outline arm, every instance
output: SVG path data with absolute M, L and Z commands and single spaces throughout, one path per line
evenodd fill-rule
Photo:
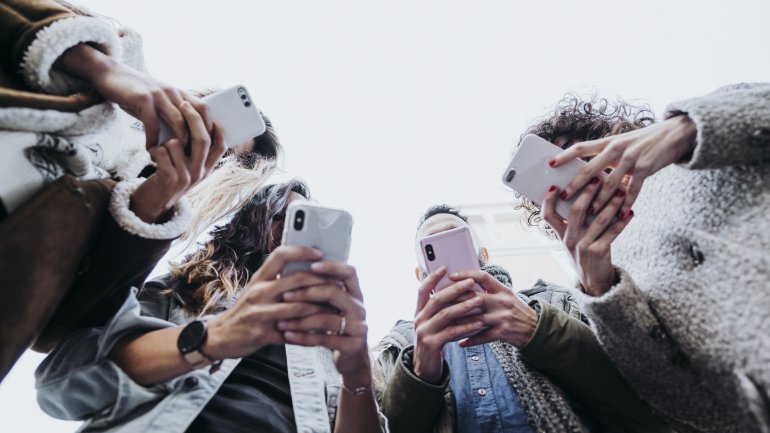
M 715 168 L 738 164 L 753 164 L 770 161 L 770 83 L 726 86 L 708 95 L 672 103 L 666 108 L 666 118 L 682 115 L 686 115 L 695 125 L 697 132 L 695 139 L 695 147 L 690 158 L 680 162 L 690 169 Z
M 536 329 L 530 341 L 520 349 L 519 353 L 522 359 L 531 366 L 542 371 L 571 396 L 586 406 L 587 410 L 602 424 L 612 431 L 623 432 L 669 432 L 673 431 L 668 425 L 652 413 L 648 405 L 637 396 L 602 349 L 589 327 L 559 311 L 547 303 L 535 301 L 540 307 L 540 315 Z

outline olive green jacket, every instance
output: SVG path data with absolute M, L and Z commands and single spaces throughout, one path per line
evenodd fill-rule
M 671 432 L 671 428 L 651 412 L 647 404 L 637 397 L 602 350 L 590 328 L 581 320 L 582 314 L 562 296 L 541 296 L 555 291 L 550 289 L 529 303 L 540 307 L 538 323 L 532 339 L 521 349 L 511 354 L 511 362 L 501 362 L 502 366 L 521 361 L 551 381 L 554 386 L 579 405 L 607 431 L 618 432 Z M 438 433 L 455 433 L 455 399 L 448 385 L 450 373 L 445 363 L 446 375 L 439 384 L 435 385 L 422 380 L 413 373 L 410 362 L 415 336 L 412 322 L 399 321 L 388 336 L 375 348 L 375 385 L 382 411 L 388 417 L 391 432 Z M 534 414 L 528 411 L 534 431 L 552 431 L 560 420 L 549 419 L 547 411 Z M 549 405 L 555 405 L 560 398 L 546 392 L 534 397 L 540 397 Z M 585 424 L 575 427 L 574 423 L 569 429 L 587 431 Z M 547 286 L 541 282 L 534 288 Z

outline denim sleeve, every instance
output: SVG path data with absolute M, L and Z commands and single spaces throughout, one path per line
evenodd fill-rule
M 119 367 L 107 357 L 117 342 L 126 335 L 139 332 L 146 332 L 176 326 L 170 322 L 141 314 L 141 308 L 136 296 L 136 289 L 132 289 L 128 297 L 112 320 L 103 328 L 90 328 L 77 331 L 58 344 L 39 366 L 35 373 L 38 403 L 43 411 L 55 418 L 69 420 L 81 420 L 97 416 L 109 419 L 118 419 L 140 405 L 163 398 L 170 390 L 163 384 L 148 387 L 137 384 Z

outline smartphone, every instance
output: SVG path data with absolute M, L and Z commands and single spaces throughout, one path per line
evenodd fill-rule
M 469 227 L 459 227 L 424 237 L 420 241 L 421 250 L 426 269 L 430 273 L 435 272 L 440 266 L 446 266 L 447 271 L 438 283 L 435 290 L 437 292 L 456 282 L 448 278 L 448 275 L 454 272 L 469 271 L 480 271 L 480 262 L 478 252 L 475 248 Z M 455 338 L 458 340 L 478 334 L 486 328 Z M 482 309 L 476 308 L 466 313 L 463 317 L 480 313 Z M 482 292 L 482 288 L 476 283 L 472 290 Z
M 551 167 L 548 162 L 565 149 L 553 144 L 535 135 L 530 134 L 524 137 L 519 147 L 502 176 L 502 180 L 505 185 L 537 204 L 541 206 L 547 192 L 551 185 L 557 186 L 561 192 L 587 163 L 579 158 L 556 167 Z M 569 215 L 571 206 L 579 195 L 579 191 L 567 200 L 556 200 L 555 212 L 566 220 Z
M 228 148 L 245 142 L 264 133 L 267 128 L 263 118 L 246 89 L 244 85 L 238 85 L 228 89 L 216 92 L 201 98 L 208 106 L 210 117 L 222 126 L 226 145 Z M 173 130 L 161 119 L 161 124 L 158 143 L 163 143 L 174 136 Z
M 283 245 L 304 246 L 320 249 L 324 255 L 323 260 L 329 260 L 347 262 L 349 253 L 353 220 L 351 214 L 347 211 L 325 207 L 304 201 L 294 201 L 287 208 L 283 234 Z M 300 271 L 310 271 L 311 262 L 307 261 L 288 262 L 283 270 L 281 275 L 288 275 Z

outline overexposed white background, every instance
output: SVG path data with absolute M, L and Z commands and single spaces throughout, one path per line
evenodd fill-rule
M 421 211 L 434 203 L 472 204 L 510 201 L 510 194 L 500 186 L 499 176 L 520 134 L 530 120 L 541 115 L 568 90 L 649 102 L 659 114 L 667 102 L 709 92 L 722 84 L 741 81 L 767 81 L 770 68 L 768 52 L 770 3 L 763 1 L 530 1 L 412 1 L 365 2 L 343 1 L 112 1 L 80 0 L 87 8 L 118 20 L 143 34 L 147 68 L 158 78 L 184 88 L 246 84 L 258 105 L 271 117 L 285 149 L 284 169 L 305 179 L 319 202 L 351 211 L 355 220 L 351 262 L 357 265 L 369 309 L 370 343 L 376 342 L 397 318 L 411 318 L 414 306 L 414 230 Z M 49 419 L 36 405 L 32 372 L 42 356 L 28 352 L 0 386 L 0 432 L 67 432 L 78 425 Z

